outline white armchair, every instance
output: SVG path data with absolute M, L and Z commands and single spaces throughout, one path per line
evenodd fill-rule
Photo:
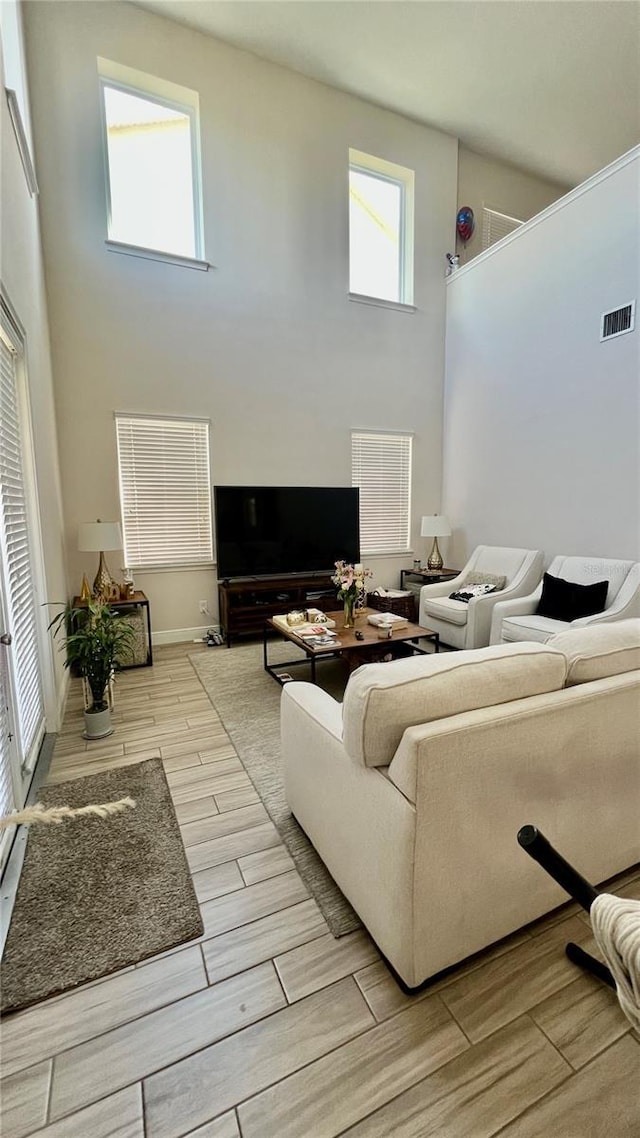
M 621 620 L 640 616 L 640 562 L 559 555 L 553 560 L 547 571 L 550 575 L 576 584 L 590 584 L 608 579 L 609 585 L 604 609 L 600 612 L 571 621 L 564 621 L 541 615 L 536 612 L 542 592 L 542 580 L 530 595 L 497 603 L 493 610 L 490 643 L 533 641 L 543 643 L 558 633 L 599 623 Z
M 526 596 L 541 579 L 543 564 L 542 551 L 503 547 L 478 546 L 458 576 L 446 582 L 425 586 L 420 590 L 419 624 L 438 632 L 443 643 L 462 650 L 488 646 L 494 608 L 498 602 Z M 457 591 L 471 579 L 473 572 L 506 577 L 505 587 L 497 592 L 474 598 L 467 603 L 450 599 L 450 594 Z

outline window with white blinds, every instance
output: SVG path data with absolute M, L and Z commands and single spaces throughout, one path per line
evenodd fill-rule
M 2 333 L 0 341 L 0 530 L 2 576 L 5 592 L 6 616 L 12 641 L 9 651 L 10 674 L 15 696 L 20 747 L 20 759 L 24 767 L 30 767 L 44 731 L 44 704 L 39 652 L 36 605 L 30 544 L 17 381 L 14 353 Z
M 491 209 L 484 207 L 482 225 L 482 249 L 485 250 L 512 232 L 523 224 L 522 220 L 512 217 Z
M 352 485 L 360 487 L 360 537 L 361 555 L 406 552 L 410 547 L 412 436 L 392 433 L 356 431 L 352 433 Z
M 121 503 L 126 565 L 131 568 L 196 565 L 213 562 L 209 442 L 209 424 L 207 420 L 149 417 L 115 414 Z

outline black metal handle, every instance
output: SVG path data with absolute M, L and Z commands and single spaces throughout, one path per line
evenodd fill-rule
M 593 901 L 598 895 L 598 891 L 569 864 L 554 848 L 540 831 L 534 825 L 525 825 L 518 832 L 517 839 L 522 848 L 535 860 L 589 913 Z
M 569 960 L 580 967 L 584 970 L 589 972 L 615 991 L 617 990 L 616 982 L 610 970 L 605 964 L 598 960 L 575 943 L 569 941 L 565 948 L 566 955 Z
M 0 644 L 6 646 L 10 646 L 12 643 L 12 635 L 9 633 L 5 633 L 0 636 Z

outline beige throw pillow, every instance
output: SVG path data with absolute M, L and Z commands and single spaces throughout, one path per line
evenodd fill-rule
M 494 585 L 497 591 L 504 589 L 506 582 L 506 576 L 493 574 L 479 571 L 473 569 L 468 571 L 464 578 L 460 589 L 473 584 L 485 584 Z

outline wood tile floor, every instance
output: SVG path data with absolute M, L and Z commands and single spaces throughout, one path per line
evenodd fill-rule
M 610 991 L 572 966 L 563 955 L 568 938 L 592 947 L 588 919 L 572 903 L 471 962 L 414 998 L 403 996 L 364 931 L 334 941 L 280 841 L 188 659 L 193 644 L 158 648 L 153 668 L 125 672 L 117 681 L 116 734 L 102 743 L 87 744 L 81 739 L 80 694 L 75 685 L 50 771 L 51 783 L 160 755 L 164 762 L 205 922 L 202 939 L 5 1019 L 2 1026 L 2 1138 L 335 1138 L 490 1138 L 637 1138 L 640 1133 L 640 1046 Z M 640 866 L 616 880 L 611 891 L 640 898 Z

